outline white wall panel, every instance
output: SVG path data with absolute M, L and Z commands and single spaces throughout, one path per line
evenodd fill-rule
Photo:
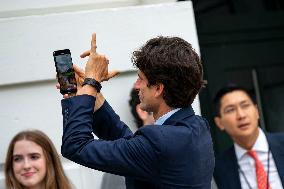
M 89 41 L 93 32 L 97 32 L 97 43 L 99 52 L 107 54 L 111 62 L 110 69 L 117 69 L 124 71 L 133 69 L 130 60 L 131 52 L 139 47 L 148 39 L 158 35 L 180 36 L 191 42 L 195 48 L 199 51 L 195 25 L 191 2 L 185 3 L 177 3 L 161 5 L 153 5 L 101 10 L 74 12 L 55 14 L 0 19 L 0 29 L 1 33 L 0 40 L 0 63 L 1 67 L 0 84 L 4 85 L 14 83 L 34 81 L 50 79 L 54 78 L 54 67 L 52 53 L 56 49 L 70 48 L 74 62 L 82 64 L 85 60 L 81 60 L 78 55 L 89 48 Z
M 51 138 L 60 153 L 62 130 L 61 101 L 62 97 L 55 87 L 56 81 L 54 81 L 34 83 L 13 87 L 2 87 L 0 94 L 0 102 L 1 106 L 0 117 L 1 126 L 0 139 L 0 162 L 4 162 L 4 157 L 9 143 L 12 137 L 19 131 L 28 128 L 35 128 L 43 130 Z M 102 84 L 103 86 L 102 92 L 113 106 L 116 111 L 126 123 L 133 126 L 133 124 L 128 103 L 130 89 L 131 89 L 136 78 L 136 73 L 134 72 L 131 74 L 124 74 L 107 82 Z
M 170 2 L 174 2 L 177 0 L 24 0 L 26 1 L 20 0 L 0 0 L 0 12 L 8 13 L 15 12 L 23 13 L 23 11 L 31 13 L 33 12 L 37 12 L 36 10 L 50 9 L 49 12 L 59 10 L 58 7 L 62 10 L 66 10 L 85 9 L 104 8 L 111 7 L 117 7 L 133 5 L 150 4 L 165 3 Z M 5 16 L 4 14 L 1 15 Z
M 0 19 L 0 71 L 0 120 L 1 124 L 0 141 L 0 162 L 3 162 L 7 145 L 14 134 L 20 130 L 27 128 L 37 128 L 41 129 L 50 135 L 59 150 L 61 135 L 61 124 L 60 100 L 61 96 L 55 89 L 55 69 L 52 54 L 53 50 L 57 49 L 70 48 L 72 53 L 74 62 L 83 67 L 85 61 L 79 59 L 78 57 L 81 52 L 89 48 L 89 43 L 92 31 L 97 31 L 97 43 L 99 52 L 105 52 L 110 58 L 110 68 L 125 71 L 133 70 L 130 60 L 131 52 L 153 36 L 162 35 L 175 35 L 180 36 L 191 42 L 195 48 L 199 51 L 191 2 L 160 5 L 111 9 L 54 14 L 47 15 Z M 119 114 L 127 121 L 131 118 L 127 102 L 129 91 L 136 78 L 135 73 L 127 72 L 103 85 L 103 91 Z M 197 113 L 200 114 L 198 99 L 195 103 Z
M 59 153 L 60 153 L 62 130 L 61 101 L 62 97 L 55 87 L 56 81 L 54 81 L 32 83 L 23 85 L 4 87 L 0 88 L 0 111 L 0 120 L 1 124 L 0 141 L 0 164 L 4 164 L 5 157 L 9 142 L 16 133 L 24 129 L 39 129 L 45 132 L 51 139 L 54 143 Z M 130 112 L 128 102 L 130 91 L 137 77 L 135 72 L 130 73 L 125 73 L 103 84 L 102 92 L 108 101 L 124 122 L 130 126 L 133 131 L 135 130 L 134 122 Z M 67 161 L 62 161 L 67 174 L 77 188 L 88 189 L 91 185 L 94 189 L 99 187 L 101 183 L 102 172 L 89 169 Z M 3 174 L 0 173 L 0 189 L 2 188 L 1 184 L 4 184 L 3 178 Z
M 1 0 L 0 3 L 0 11 L 16 11 L 31 9 L 36 9 L 60 7 L 72 6 L 89 5 L 99 6 L 99 7 L 103 5 L 106 6 L 106 5 L 111 6 L 111 4 L 114 6 L 126 4 L 133 4 L 139 2 L 138 0 L 23 0 Z

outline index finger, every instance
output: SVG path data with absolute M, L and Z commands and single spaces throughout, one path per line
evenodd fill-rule
M 96 47 L 97 49 L 96 42 L 96 33 L 93 33 L 92 35 L 91 48 L 91 52 L 95 54 L 96 52 Z

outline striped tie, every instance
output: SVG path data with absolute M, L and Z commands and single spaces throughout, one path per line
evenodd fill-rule
M 258 189 L 271 189 L 270 185 L 269 184 L 268 182 L 267 184 L 267 174 L 262 163 L 261 162 L 258 157 L 256 151 L 252 150 L 247 152 L 248 154 L 249 155 L 254 159 L 255 163 L 256 173 L 257 183 Z M 267 186 L 268 183 L 268 188 Z

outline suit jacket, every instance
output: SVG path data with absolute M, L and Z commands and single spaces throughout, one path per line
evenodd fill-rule
M 214 178 L 216 183 L 218 187 L 218 189 L 241 189 L 240 177 L 239 177 L 237 157 L 236 156 L 234 146 L 233 146 L 226 151 L 216 158 L 216 163 L 214 173 Z M 282 133 L 265 133 L 266 135 L 267 140 L 278 171 L 282 185 L 283 187 L 284 181 L 284 147 L 283 149 L 284 143 L 284 134 Z
M 208 123 L 202 118 L 195 115 L 191 107 L 184 108 L 175 113 L 161 125 L 152 125 L 143 127 L 134 134 L 129 129 L 120 119 L 106 101 L 101 108 L 94 113 L 93 111 L 95 100 L 94 96 L 83 95 L 67 99 L 62 100 L 63 126 L 63 133 L 61 151 L 63 156 L 79 164 L 95 169 L 127 177 L 126 180 L 127 188 L 143 188 L 148 189 L 161 188 L 165 189 L 170 188 L 180 188 L 209 189 L 214 169 L 214 158 L 213 147 Z M 94 139 L 92 132 L 96 135 L 99 139 Z

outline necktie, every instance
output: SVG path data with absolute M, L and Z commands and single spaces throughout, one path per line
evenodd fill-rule
M 269 184 L 268 182 L 267 184 L 267 174 L 262 163 L 261 162 L 258 157 L 256 151 L 252 150 L 247 152 L 248 154 L 249 155 L 254 159 L 255 163 L 256 173 L 257 183 L 258 189 L 271 189 L 270 185 Z

